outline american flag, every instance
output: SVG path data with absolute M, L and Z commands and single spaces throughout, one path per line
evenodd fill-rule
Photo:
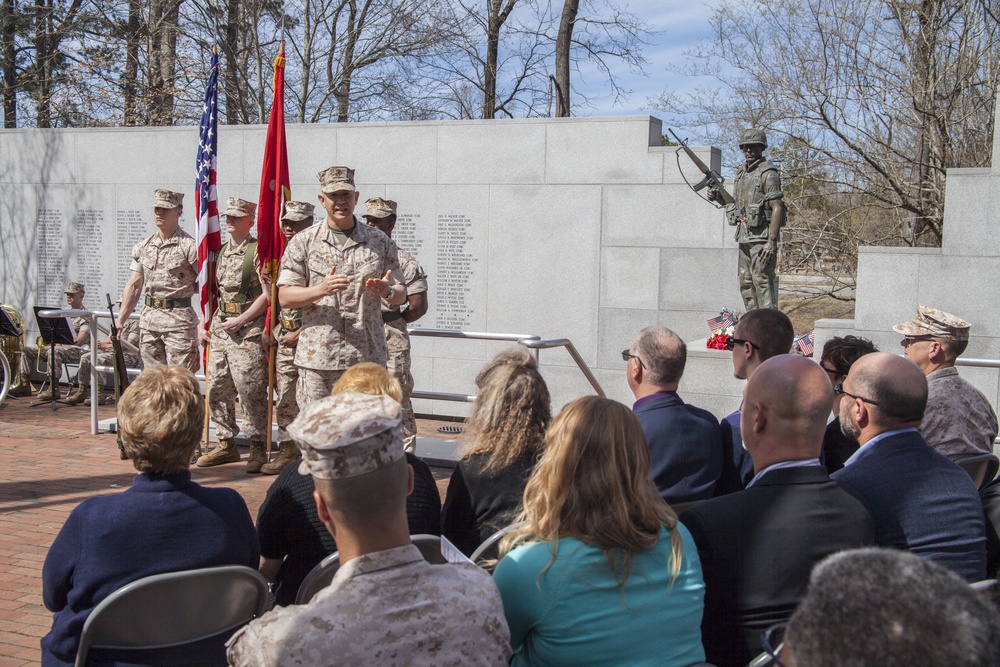
M 734 325 L 736 321 L 732 313 L 728 309 L 724 309 L 718 317 L 708 319 L 707 322 L 710 329 L 714 334 L 730 326 Z
M 802 335 L 796 339 L 796 344 L 798 347 L 802 356 L 812 356 L 814 348 L 815 333 L 813 329 L 809 334 Z
M 199 144 L 197 158 L 197 175 L 195 185 L 195 202 L 198 213 L 196 224 L 196 239 L 198 243 L 198 280 L 203 321 L 206 329 L 210 328 L 210 322 L 217 304 L 217 298 L 214 272 L 216 252 L 221 248 L 221 233 L 217 197 L 217 97 L 218 57 L 217 48 L 213 46 L 210 65 L 210 72 L 205 94 L 199 134 Z

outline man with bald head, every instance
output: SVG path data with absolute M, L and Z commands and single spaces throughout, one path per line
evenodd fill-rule
M 652 477 L 662 497 L 670 504 L 684 503 L 711 498 L 722 472 L 725 447 L 718 421 L 710 412 L 685 403 L 676 393 L 686 364 L 686 344 L 676 333 L 664 327 L 654 326 L 641 330 L 630 348 L 623 353 L 626 364 L 628 384 L 636 398 L 633 410 L 643 429 L 650 452 Z
M 909 551 L 950 568 L 970 582 L 986 579 L 986 544 L 983 508 L 976 487 L 967 473 L 927 444 L 918 431 L 927 403 L 927 383 L 920 368 L 907 359 L 887 353 L 873 353 L 861 357 L 851 368 L 846 379 L 834 389 L 847 398 L 841 404 L 839 418 L 843 433 L 858 440 L 860 448 L 832 478 L 864 502 L 874 517 L 878 544 Z
M 680 515 L 681 520 L 690 531 L 698 548 L 706 586 L 702 634 L 707 660 L 720 667 L 745 665 L 761 651 L 760 634 L 772 624 L 786 621 L 804 595 L 812 566 L 831 553 L 874 543 L 874 521 L 862 503 L 832 481 L 819 459 L 833 391 L 824 371 L 810 359 L 788 354 L 772 357 L 759 365 L 745 387 L 741 422 L 743 441 L 753 461 L 754 476 L 744 490 L 697 504 Z

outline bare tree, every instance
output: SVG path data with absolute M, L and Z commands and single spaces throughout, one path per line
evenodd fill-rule
M 666 93 L 655 103 L 685 123 L 698 127 L 707 138 L 729 146 L 740 126 L 764 125 L 779 150 L 784 143 L 809 152 L 808 174 L 828 192 L 856 195 L 842 200 L 843 205 L 862 208 L 891 222 L 899 239 L 907 243 L 940 243 L 944 201 L 944 179 L 947 168 L 988 165 L 1000 59 L 1000 31 L 987 3 L 961 0 L 723 0 L 712 17 L 715 38 L 694 53 L 690 73 L 713 76 L 722 85 L 687 96 Z

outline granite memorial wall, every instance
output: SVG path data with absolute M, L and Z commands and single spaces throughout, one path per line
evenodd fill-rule
M 735 245 L 720 212 L 688 190 L 671 147 L 660 146 L 661 121 L 646 117 L 289 125 L 287 133 L 293 199 L 316 202 L 317 172 L 335 163 L 355 167 L 362 213 L 366 197 L 381 196 L 400 202 L 395 241 L 415 256 L 428 273 L 430 309 L 418 327 L 570 338 L 611 397 L 631 403 L 620 353 L 642 327 L 659 323 L 674 329 L 690 344 L 691 357 L 681 390 L 686 399 L 724 416 L 738 404 L 741 384 L 732 378 L 729 354 L 704 350 L 705 321 L 724 306 L 739 307 Z M 87 307 L 105 309 L 105 292 L 117 299 L 127 278 L 132 246 L 156 230 L 152 222 L 152 189 L 162 187 L 186 193 L 182 227 L 193 235 L 196 127 L 0 131 L 0 271 L 3 277 L 1 300 L 29 312 L 32 305 L 60 306 L 67 279 L 87 285 Z M 504 343 L 413 338 L 413 370 L 417 389 L 474 394 L 474 374 Z M 263 126 L 222 126 L 219 135 L 218 193 L 221 201 L 232 195 L 256 201 L 265 133 Z M 559 349 L 539 352 L 556 407 L 592 390 L 568 354 Z M 417 400 L 418 413 L 465 414 L 464 404 Z M 718 149 L 695 148 L 703 160 L 719 168 Z M 682 156 L 683 173 L 691 180 L 700 177 Z

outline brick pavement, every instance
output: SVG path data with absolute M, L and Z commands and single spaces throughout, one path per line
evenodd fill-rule
M 89 406 L 61 406 L 53 413 L 48 405 L 30 407 L 32 399 L 8 399 L 0 407 L 0 449 L 3 453 L 3 471 L 0 475 L 0 633 L 0 667 L 38 665 L 40 658 L 39 639 L 50 630 L 52 615 L 43 606 L 41 595 L 41 569 L 48 549 L 71 510 L 81 501 L 92 496 L 116 493 L 128 487 L 136 473 L 130 462 L 119 459 L 115 435 L 105 432 L 92 436 L 89 431 Z M 254 517 L 274 477 L 245 474 L 242 463 L 192 470 L 193 479 L 204 486 L 233 488 L 241 493 Z M 435 438 L 438 422 L 418 420 L 418 434 Z M 450 471 L 433 469 L 443 497 Z M 114 406 L 103 406 L 99 409 L 100 419 L 114 417 Z

